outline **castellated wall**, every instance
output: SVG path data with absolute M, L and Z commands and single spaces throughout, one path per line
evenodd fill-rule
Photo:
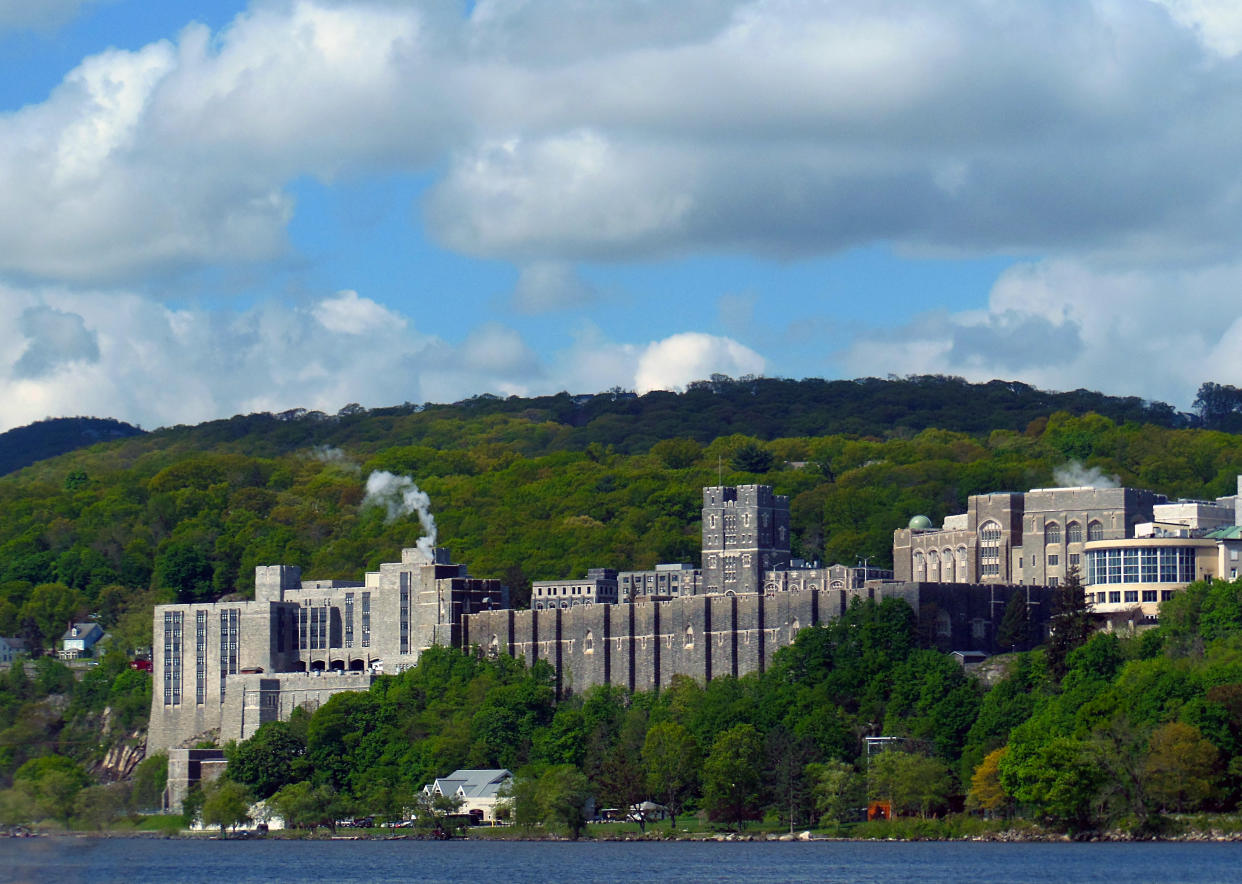
M 767 669 L 776 650 L 791 644 L 799 630 L 841 616 L 853 598 L 901 598 L 918 611 L 919 589 L 915 584 L 885 584 L 854 590 L 827 590 L 730 596 L 718 595 L 698 596 L 629 605 L 592 605 L 566 609 L 484 612 L 463 617 L 462 646 L 524 658 L 528 666 L 538 659 L 550 663 L 556 672 L 558 693 L 565 695 L 604 683 L 639 691 L 666 687 L 676 673 L 704 682 L 723 675 L 738 676 Z

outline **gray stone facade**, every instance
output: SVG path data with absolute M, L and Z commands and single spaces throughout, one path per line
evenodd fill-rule
M 337 691 L 365 689 L 374 672 L 397 672 L 414 664 L 423 650 L 433 645 L 459 645 L 462 616 L 476 611 L 508 607 L 507 591 L 496 580 L 471 578 L 465 566 L 451 563 L 447 550 L 407 548 L 398 563 L 384 563 L 361 582 L 301 581 L 298 567 L 282 565 L 257 567 L 255 600 L 184 605 L 163 605 L 155 607 L 152 658 L 154 686 L 148 745 L 152 751 L 193 744 L 201 739 L 225 739 L 251 735 L 265 715 L 284 718 L 298 702 L 321 702 Z
M 777 495 L 767 485 L 743 485 L 739 486 L 712 486 L 703 488 L 702 528 L 702 586 L 705 594 L 758 593 L 762 591 L 764 572 L 787 567 L 790 561 L 789 500 L 787 496 Z
M 1035 636 L 1045 627 L 1053 593 L 1048 588 L 983 585 L 944 585 L 873 581 L 858 589 L 789 591 L 776 594 L 712 595 L 678 598 L 641 605 L 610 605 L 534 611 L 489 611 L 464 617 L 463 645 L 490 654 L 508 654 L 531 663 L 542 659 L 555 669 L 559 694 L 578 693 L 593 685 L 610 684 L 633 690 L 652 690 L 667 686 L 674 675 L 683 674 L 704 682 L 720 676 L 765 671 L 777 650 L 792 643 L 799 630 L 840 617 L 854 600 L 900 598 L 920 614 L 920 631 L 943 649 L 994 652 L 996 633 L 1011 595 L 1021 592 L 1027 597 Z
M 970 496 L 966 513 L 947 517 L 941 528 L 913 526 L 893 532 L 894 579 L 946 583 L 1012 583 L 1022 585 L 1055 585 L 1064 580 L 1071 566 L 1084 571 L 1083 547 L 1088 540 L 1109 540 L 1133 537 L 1136 524 L 1153 521 L 1153 508 L 1166 502 L 1165 496 L 1141 489 L 1119 488 L 1069 487 L 1031 490 L 1025 493 L 1003 492 Z

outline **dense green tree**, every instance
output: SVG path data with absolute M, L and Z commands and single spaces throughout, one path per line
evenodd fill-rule
M 828 761 L 809 764 L 806 769 L 807 777 L 811 784 L 812 796 L 821 824 L 834 824 L 851 819 L 857 810 L 864 805 L 865 797 L 865 779 L 858 774 L 853 765 L 842 761 Z
M 200 813 L 203 826 L 219 826 L 222 835 L 227 828 L 233 828 L 249 820 L 250 795 L 244 785 L 222 777 L 204 789 L 204 798 Z
M 248 787 L 257 800 L 266 799 L 286 784 L 304 779 L 309 772 L 306 761 L 306 742 L 293 732 L 287 722 L 274 721 L 263 724 L 250 739 L 226 748 L 228 761 L 227 776 Z
M 84 597 L 76 590 L 59 583 L 43 583 L 34 587 L 21 610 L 20 617 L 23 622 L 32 624 L 34 631 L 33 636 L 38 644 L 47 647 L 56 642 L 66 630 L 71 622 L 80 619 L 85 612 L 86 604 Z
M 1093 802 L 1100 786 L 1103 773 L 1095 763 L 1084 742 L 1068 737 L 1054 737 L 1048 740 L 1039 735 L 1023 733 L 1029 726 L 1025 725 L 1016 731 L 1008 752 L 999 762 L 1001 787 L 1018 802 L 1031 808 L 1054 823 L 1078 829 L 1089 827 L 1093 818 Z
M 213 595 L 213 582 L 214 568 L 201 544 L 190 542 L 174 541 L 167 544 L 158 554 L 155 561 L 156 579 L 159 585 L 173 591 L 178 602 L 187 603 L 210 601 Z
M 269 803 L 281 816 L 287 826 L 302 829 L 325 827 L 335 830 L 337 815 L 341 809 L 341 799 L 331 786 L 323 785 L 317 786 L 305 781 L 287 784 L 271 796 Z
M 669 814 L 671 827 L 676 828 L 676 817 L 699 780 L 701 760 L 701 751 L 697 740 L 684 726 L 675 721 L 666 721 L 654 725 L 648 730 L 641 755 L 647 772 L 647 784 L 652 794 L 657 795 Z
M 751 724 L 739 724 L 720 734 L 703 764 L 703 804 L 715 818 L 731 821 L 739 831 L 744 820 L 757 814 L 762 779 L 763 747 L 759 731 Z
M 586 806 L 591 797 L 590 785 L 586 777 L 574 765 L 556 765 L 547 769 L 539 779 L 539 800 L 545 825 L 561 828 L 575 841 L 586 824 Z
M 168 756 L 164 753 L 157 753 L 144 758 L 133 771 L 131 801 L 135 810 L 144 811 L 161 808 L 168 775 Z
M 60 820 L 66 829 L 70 827 L 70 822 L 78 793 L 88 784 L 88 777 L 80 765 L 68 758 L 57 755 L 46 755 L 26 762 L 14 775 L 15 784 L 22 786 L 34 800 L 36 811 L 40 816 Z
M 890 802 L 895 813 L 908 814 L 916 812 L 923 816 L 945 805 L 954 788 L 953 778 L 947 766 L 939 759 L 919 754 L 890 750 L 874 756 L 868 760 L 867 778 L 869 795 L 872 799 Z

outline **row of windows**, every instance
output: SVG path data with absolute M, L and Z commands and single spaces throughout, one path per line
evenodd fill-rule
M 1160 547 L 1133 547 L 1122 549 L 1091 550 L 1087 552 L 1087 585 L 1118 583 L 1188 583 L 1195 580 L 1195 548 L 1164 546 Z
M 1051 522 L 1045 525 L 1044 532 L 1044 544 L 1060 544 L 1062 540 L 1061 526 L 1057 523 Z M 1067 543 L 1072 544 L 1081 543 L 1083 539 L 1082 527 L 1080 523 L 1073 521 L 1066 526 L 1065 537 Z M 1087 537 L 1088 541 L 1103 540 L 1103 527 L 1101 522 L 1092 520 L 1088 526 Z
M 1141 597 L 1142 602 L 1168 601 L 1175 595 L 1175 590 L 1112 590 L 1093 593 L 1095 604 L 1139 603 Z M 1087 597 L 1092 598 L 1090 592 Z M 1159 599 L 1156 598 L 1159 591 Z

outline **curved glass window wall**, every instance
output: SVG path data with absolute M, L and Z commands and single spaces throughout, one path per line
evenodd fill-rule
M 1188 583 L 1195 580 L 1195 548 L 1163 546 L 1159 547 L 1130 547 L 1119 549 L 1087 550 L 1087 585 L 1149 583 Z

